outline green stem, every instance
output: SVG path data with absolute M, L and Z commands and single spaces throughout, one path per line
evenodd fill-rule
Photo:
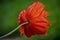
M 26 22 L 21 24 L 18 26 L 18 27 L 6 34 L 0 37 L 0 39 L 8 36 L 12 34 L 13 33 L 23 25 L 26 24 L 28 24 L 28 22 Z

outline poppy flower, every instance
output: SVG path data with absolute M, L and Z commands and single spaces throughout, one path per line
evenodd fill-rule
M 34 35 L 41 35 L 46 36 L 48 31 L 49 25 L 50 27 L 50 21 L 49 23 L 47 16 L 48 18 L 49 14 L 45 9 L 44 5 L 40 2 L 36 2 L 34 3 L 30 6 L 29 6 L 27 10 L 28 11 L 24 10 L 20 13 L 18 20 L 18 23 L 21 24 L 27 22 L 29 23 L 24 25 L 20 28 L 20 34 L 21 36 L 24 32 L 27 37 L 30 37 Z

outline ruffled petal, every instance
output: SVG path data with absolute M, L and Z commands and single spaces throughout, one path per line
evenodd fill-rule
M 29 27 L 30 26 L 24 26 L 24 32 L 27 37 L 29 37 L 33 36 L 33 35 Z
M 35 33 L 36 34 L 44 34 L 42 33 L 46 32 L 47 28 L 44 28 L 40 26 L 32 25 L 31 26 L 31 27 Z
M 32 19 L 39 16 L 40 14 L 41 16 L 41 13 L 44 9 L 44 5 L 43 4 L 39 2 L 37 2 L 33 3 L 28 9 L 27 11 L 28 15 L 27 13 L 28 17 L 29 20 L 29 18 Z
M 21 37 L 24 32 L 24 28 L 23 25 L 20 29 L 20 35 Z
M 45 17 L 46 18 L 50 15 L 47 11 L 43 10 L 40 16 Z
M 26 17 L 26 13 L 27 13 L 24 9 L 20 14 L 18 19 L 18 23 L 21 24 L 27 21 Z

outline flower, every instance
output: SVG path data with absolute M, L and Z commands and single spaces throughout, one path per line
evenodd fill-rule
M 20 30 L 20 34 L 21 36 L 24 32 L 27 37 L 30 37 L 37 34 L 40 35 L 46 36 L 48 31 L 49 25 L 50 27 L 50 22 L 49 22 L 47 17 L 49 16 L 48 12 L 46 11 L 44 5 L 40 2 L 36 2 L 34 3 L 30 6 L 29 7 L 27 11 L 25 10 L 22 11 L 19 16 L 18 20 L 19 24 L 21 24 L 25 22 L 28 22 L 28 24 L 22 26 Z

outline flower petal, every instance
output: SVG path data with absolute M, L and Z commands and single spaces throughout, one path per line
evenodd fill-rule
M 26 17 L 26 13 L 27 13 L 24 9 L 20 14 L 18 19 L 18 23 L 21 24 L 27 21 Z
M 27 37 L 31 37 L 33 35 L 29 27 L 24 26 L 24 32 Z
M 20 35 L 21 37 L 24 32 L 24 28 L 23 25 L 20 29 Z
M 44 5 L 43 4 L 39 2 L 36 2 L 32 4 L 28 9 L 27 14 L 28 12 L 28 18 L 30 15 L 30 19 L 32 19 L 39 16 L 44 9 Z

